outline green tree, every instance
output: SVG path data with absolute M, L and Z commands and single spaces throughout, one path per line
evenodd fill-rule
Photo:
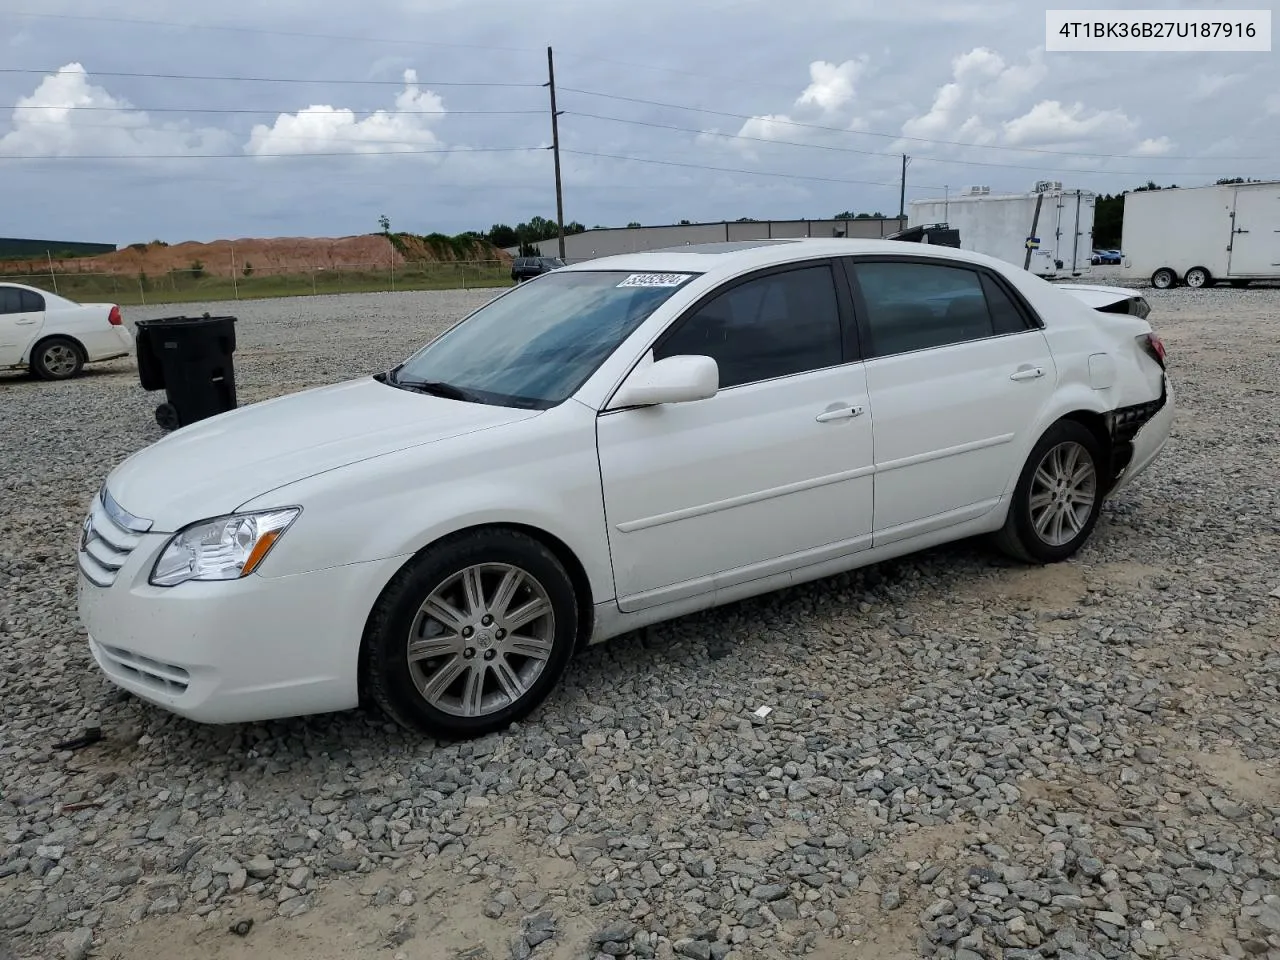
M 377 219 L 383 235 L 388 235 L 390 232 L 390 221 L 387 215 L 383 214 Z
M 1093 236 L 1093 243 L 1096 248 L 1110 249 L 1118 247 L 1121 243 L 1124 200 L 1124 194 L 1108 195 L 1096 198 L 1095 205 Z
M 517 246 L 520 241 L 516 230 L 509 225 L 500 223 L 492 226 L 488 232 L 487 237 L 490 243 L 497 247 L 502 248 Z

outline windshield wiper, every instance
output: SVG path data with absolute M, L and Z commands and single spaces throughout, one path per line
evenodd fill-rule
M 445 398 L 468 402 L 480 402 L 475 394 L 456 386 L 443 381 L 421 380 L 408 380 L 395 377 L 389 378 L 394 385 L 403 388 Z

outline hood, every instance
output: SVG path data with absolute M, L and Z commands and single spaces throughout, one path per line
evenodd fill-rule
M 190 522 L 230 512 L 248 501 L 287 484 L 369 458 L 537 416 L 540 411 L 463 402 L 401 390 L 368 378 L 300 392 L 247 406 L 183 427 L 130 457 L 109 474 L 107 486 L 117 503 L 136 516 L 153 520 L 155 532 L 171 532 Z

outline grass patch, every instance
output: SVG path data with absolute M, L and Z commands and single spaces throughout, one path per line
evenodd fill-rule
M 124 306 L 332 294 L 504 287 L 511 285 L 510 266 L 498 263 L 444 262 L 400 264 L 393 270 L 319 270 L 296 274 L 272 275 L 255 271 L 250 275 L 235 278 L 209 275 L 202 270 L 174 271 L 157 277 L 77 273 L 57 275 L 56 293 L 79 302 L 109 302 Z M 1 277 L 0 281 L 18 282 L 54 293 L 54 285 L 48 273 Z

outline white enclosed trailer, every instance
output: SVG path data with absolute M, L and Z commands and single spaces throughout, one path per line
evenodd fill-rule
M 1280 279 L 1280 181 L 1134 191 L 1124 196 L 1121 276 L 1129 280 L 1148 280 L 1157 288 L 1166 289 L 1182 282 L 1191 287 L 1210 286 L 1221 280 L 1244 286 L 1251 280 Z
M 908 228 L 933 223 L 945 223 L 959 231 L 960 248 L 996 257 L 1019 266 L 1026 264 L 1028 241 L 1034 241 L 1028 270 L 1045 278 L 1085 276 L 1090 273 L 1096 196 L 1093 192 L 1075 189 L 1065 190 L 1058 181 L 1040 181 L 1031 192 L 1016 194 L 991 194 L 989 187 L 970 187 L 957 196 L 910 201 Z M 1041 204 L 1038 219 L 1036 215 L 1037 201 Z

